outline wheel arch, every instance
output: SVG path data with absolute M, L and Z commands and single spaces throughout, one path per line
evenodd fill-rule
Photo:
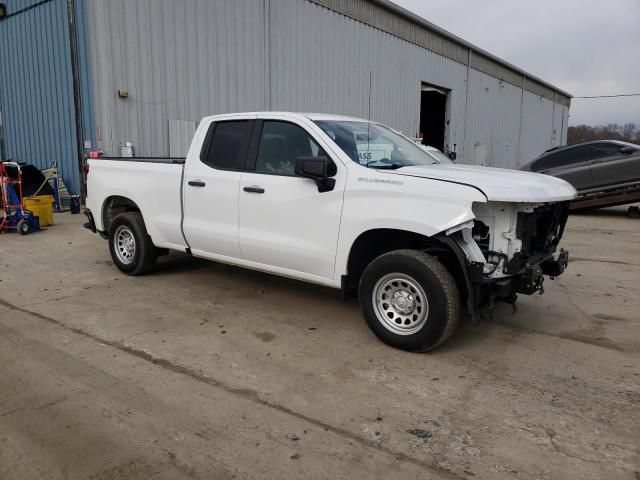
M 142 212 L 138 204 L 133 200 L 125 196 L 119 195 L 109 195 L 103 203 L 101 215 L 103 231 L 108 233 L 111 224 L 116 215 L 120 213 L 133 211 Z
M 409 249 L 423 251 L 432 255 L 447 267 L 454 277 L 462 295 L 467 294 L 467 284 L 465 277 L 464 267 L 460 262 L 457 254 L 448 243 L 442 241 L 441 235 L 430 236 L 408 230 L 393 228 L 373 228 L 360 233 L 352 244 L 347 258 L 346 267 L 341 281 L 344 298 L 351 298 L 356 296 L 359 283 L 365 269 L 370 262 L 379 256 L 394 250 Z

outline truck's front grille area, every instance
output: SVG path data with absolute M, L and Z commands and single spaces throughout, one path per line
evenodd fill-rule
M 536 264 L 552 256 L 561 239 L 568 216 L 569 206 L 568 202 L 564 202 L 540 206 L 530 213 L 518 212 L 516 235 L 522 242 L 521 251 L 514 255 L 508 266 L 508 273 L 518 273 L 527 263 Z

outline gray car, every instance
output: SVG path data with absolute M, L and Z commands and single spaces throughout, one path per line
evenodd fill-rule
M 520 169 L 523 170 L 546 174 L 561 178 L 572 184 L 580 194 L 585 193 L 610 190 L 640 182 L 640 146 L 625 142 L 609 140 L 601 140 L 564 147 L 555 148 L 546 152 Z

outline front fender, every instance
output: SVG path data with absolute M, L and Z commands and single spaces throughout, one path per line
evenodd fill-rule
M 428 179 L 381 174 L 375 170 L 358 177 L 352 174 L 346 189 L 339 241 L 336 258 L 336 279 L 347 273 L 347 265 L 351 247 L 359 236 L 372 229 L 395 229 L 419 234 L 428 237 L 432 237 L 457 225 L 473 220 L 475 215 L 472 209 L 473 202 L 486 202 L 486 197 L 474 187 Z

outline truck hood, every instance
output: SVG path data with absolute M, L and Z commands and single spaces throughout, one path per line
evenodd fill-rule
M 473 186 L 482 191 L 489 201 L 536 203 L 571 200 L 576 196 L 577 192 L 571 185 L 563 180 L 546 175 L 528 172 L 507 169 L 466 165 L 455 165 L 435 164 L 431 165 L 404 167 L 391 172 L 385 169 L 385 173 L 392 173 L 398 175 L 419 177 L 452 182 Z

